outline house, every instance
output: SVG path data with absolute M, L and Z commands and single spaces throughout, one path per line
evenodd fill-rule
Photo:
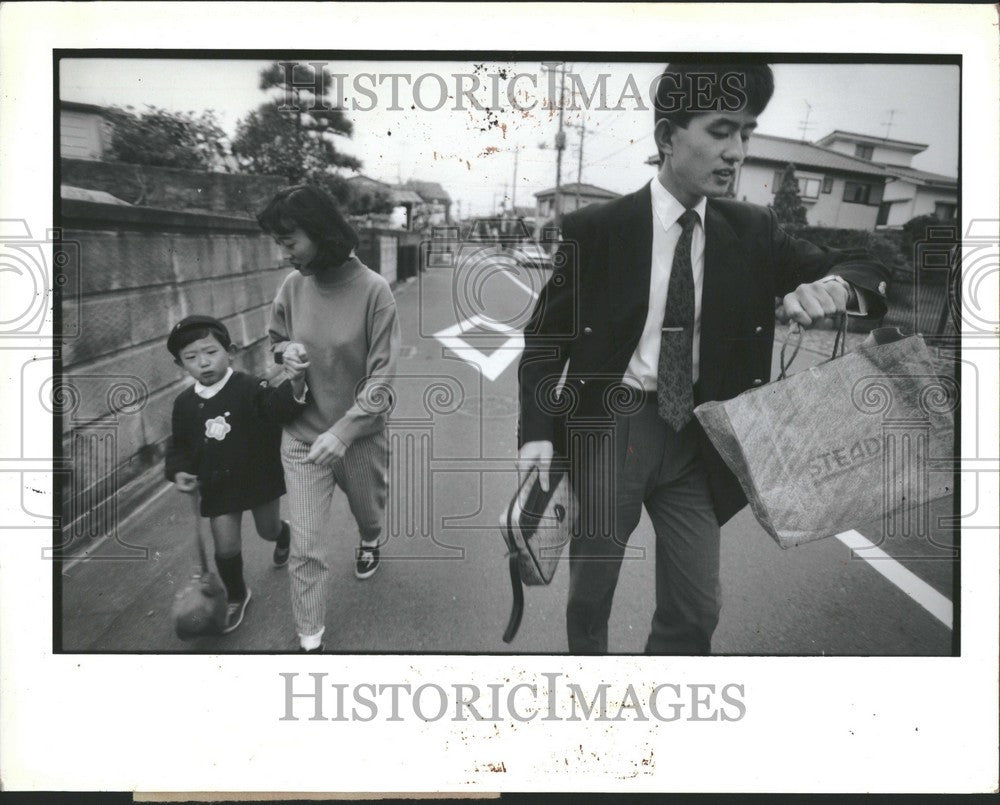
M 102 106 L 65 100 L 60 102 L 60 156 L 80 159 L 101 160 L 107 152 L 110 146 L 113 127 L 108 118 L 108 110 Z
M 451 208 L 452 200 L 447 192 L 439 183 L 412 179 L 401 185 L 397 185 L 397 189 L 412 191 L 417 194 L 423 202 L 424 206 L 419 212 L 419 217 L 422 223 L 433 225 L 451 223 Z
M 586 183 L 570 183 L 561 185 L 559 189 L 559 195 L 561 204 L 560 210 L 563 215 L 593 203 L 611 200 L 620 197 L 620 194 Z M 550 188 L 534 194 L 536 199 L 536 219 L 540 222 L 549 222 L 554 218 L 556 195 L 556 188 Z
M 734 179 L 734 198 L 766 206 L 772 204 L 784 170 L 789 163 L 795 165 L 800 197 L 806 210 L 806 217 L 809 225 L 874 231 L 883 197 L 887 176 L 884 168 L 869 161 L 804 141 L 756 133 L 750 140 L 747 154 Z
M 957 178 L 915 169 L 911 165 L 913 157 L 925 151 L 928 145 L 879 137 L 840 130 L 836 130 L 817 141 L 817 145 L 842 153 L 848 153 L 881 166 L 887 173 L 885 190 L 876 225 L 897 228 L 916 216 L 933 215 L 944 221 L 954 221 L 957 216 L 958 194 Z
M 735 177 L 727 196 L 766 206 L 772 204 L 784 169 L 790 163 L 795 165 L 800 194 L 809 225 L 870 230 L 880 227 L 899 227 L 918 215 L 934 214 L 943 220 L 954 220 L 957 208 L 957 179 L 911 168 L 912 157 L 926 149 L 927 145 L 845 132 L 837 130 L 813 143 L 773 135 L 755 134 L 750 140 L 747 154 Z M 647 165 L 659 165 L 659 156 L 647 158 Z

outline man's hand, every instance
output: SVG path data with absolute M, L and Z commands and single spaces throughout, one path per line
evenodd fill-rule
M 519 451 L 517 462 L 519 474 L 519 486 L 522 481 L 523 475 L 529 472 L 534 467 L 538 467 L 540 485 L 542 490 L 547 493 L 549 486 L 549 472 L 554 450 L 552 441 L 531 441 L 524 444 Z
M 305 461 L 325 467 L 332 465 L 336 461 L 342 459 L 348 447 L 336 436 L 329 432 L 323 432 L 313 443 Z
M 198 487 L 198 476 L 181 471 L 178 471 L 174 477 L 174 481 L 176 489 L 183 493 L 190 494 L 196 491 Z
M 798 286 L 795 291 L 784 296 L 782 303 L 776 311 L 776 316 L 781 323 L 786 324 L 792 319 L 806 329 L 824 318 L 846 311 L 849 295 L 848 290 L 838 282 L 829 282 L 817 281 Z

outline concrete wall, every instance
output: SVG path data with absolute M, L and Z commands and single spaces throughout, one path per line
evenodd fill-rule
M 173 210 L 211 211 L 252 217 L 263 208 L 276 191 L 289 184 L 285 177 L 204 172 L 136 165 L 95 160 L 63 158 L 60 162 L 60 183 L 87 189 L 105 191 L 131 204 Z
M 234 366 L 260 375 L 273 367 L 267 351 L 266 326 L 270 304 L 288 268 L 279 266 L 279 252 L 271 239 L 261 234 L 255 222 L 238 217 L 119 206 L 90 202 L 62 201 L 62 220 L 68 276 L 79 276 L 79 289 L 63 293 L 61 312 L 65 322 L 79 317 L 79 336 L 67 339 L 61 351 L 62 384 L 53 394 L 57 413 L 62 415 L 63 451 L 69 474 L 62 488 L 64 539 L 68 551 L 116 527 L 115 523 L 163 484 L 162 467 L 173 399 L 190 382 L 165 348 L 165 337 L 174 323 L 193 312 L 209 313 L 223 320 L 241 351 Z

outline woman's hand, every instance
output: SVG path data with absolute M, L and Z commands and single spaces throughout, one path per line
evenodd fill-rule
M 326 467 L 343 458 L 348 447 L 336 436 L 329 432 L 324 432 L 313 442 L 311 449 L 305 460 L 316 465 Z

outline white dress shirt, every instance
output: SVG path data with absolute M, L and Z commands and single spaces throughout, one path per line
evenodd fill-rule
M 643 332 L 626 370 L 623 381 L 630 386 L 647 391 L 656 391 L 662 327 L 675 249 L 682 231 L 678 219 L 687 209 L 655 178 L 651 183 L 653 231 L 648 311 Z M 707 199 L 703 197 L 693 209 L 698 214 L 698 220 L 692 232 L 691 256 L 694 284 L 694 314 L 692 366 L 694 383 L 699 377 L 700 326 L 704 272 L 705 237 L 704 222 Z

